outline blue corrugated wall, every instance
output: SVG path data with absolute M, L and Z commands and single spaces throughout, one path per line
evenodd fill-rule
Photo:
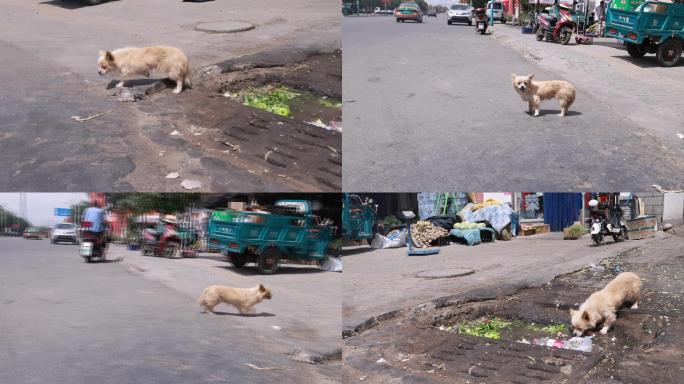
M 548 193 L 544 192 L 543 197 L 544 223 L 550 225 L 551 231 L 562 231 L 563 229 L 579 219 L 580 212 L 583 207 L 581 193 Z

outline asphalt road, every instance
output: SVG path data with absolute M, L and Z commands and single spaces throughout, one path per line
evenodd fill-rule
M 297 382 L 312 383 L 326 383 L 337 381 L 322 373 L 325 367 L 297 362 L 278 352 L 272 329 L 256 330 L 245 321 L 250 319 L 231 316 L 211 316 L 200 313 L 195 302 L 160 283 L 143 278 L 116 262 L 85 264 L 78 255 L 76 245 L 50 245 L 47 240 L 25 240 L 18 238 L 0 238 L 0 366 L 3 383 L 110 383 L 133 382 L 158 383 L 257 383 Z M 261 319 L 276 322 L 279 314 L 267 317 L 254 317 L 255 323 Z M 276 367 L 281 369 L 258 371 L 244 364 L 254 364 L 257 368 Z
M 437 18 L 426 18 L 424 23 L 396 23 L 392 17 L 346 17 L 343 22 L 343 87 L 345 130 L 344 135 L 343 190 L 374 191 L 458 190 L 639 190 L 658 184 L 675 188 L 683 186 L 684 146 L 675 135 L 664 137 L 647 125 L 625 117 L 630 110 L 614 108 L 588 87 L 579 87 L 576 101 L 567 117 L 560 119 L 558 102 L 548 100 L 542 104 L 542 116 L 535 119 L 526 113 L 527 106 L 513 91 L 510 73 L 523 74 L 534 73 L 537 80 L 563 79 L 562 74 L 543 70 L 492 36 L 482 36 L 466 25 L 448 26 L 443 15 Z M 674 117 L 680 108 L 675 101 L 670 108 Z M 649 91 L 659 95 L 658 85 Z M 640 95 L 648 94 L 648 90 L 640 89 Z
M 3 57 L 0 98 L 0 189 L 6 191 L 76 191 L 91 190 L 182 191 L 182 179 L 194 179 L 203 182 L 202 191 L 219 191 L 229 187 L 243 191 L 293 191 L 292 184 L 282 178 L 261 176 L 225 159 L 221 153 L 211 155 L 176 136 L 169 135 L 175 128 L 167 122 L 175 118 L 162 109 L 155 112 L 142 111 L 136 104 L 119 102 L 110 86 L 115 77 L 98 77 L 96 63 L 98 50 L 161 44 L 177 46 L 188 55 L 193 72 L 213 63 L 288 46 L 339 48 L 338 4 L 329 0 L 312 4 L 304 0 L 289 2 L 287 8 L 272 0 L 251 1 L 249 7 L 236 0 L 208 2 L 170 2 L 163 0 L 148 0 L 132 5 L 130 1 L 113 1 L 87 8 L 77 0 L 29 1 L 4 0 L 0 28 L 0 49 Z M 244 21 L 258 26 L 254 30 L 229 34 L 195 31 L 195 24 L 208 21 Z M 177 98 L 166 98 L 166 104 L 172 104 L 178 100 L 187 105 L 203 103 L 187 90 Z M 111 110 L 110 114 L 82 123 L 71 120 L 72 116 L 85 117 Z M 164 178 L 170 172 L 180 172 L 181 179 L 171 180 Z M 156 79 L 143 79 L 137 85 L 152 84 Z M 321 32 L 312 35 L 311 29 Z

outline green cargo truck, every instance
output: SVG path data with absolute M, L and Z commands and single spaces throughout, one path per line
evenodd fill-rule
M 310 202 L 302 200 L 279 200 L 265 212 L 240 211 L 228 214 L 212 215 L 208 227 L 208 248 L 222 251 L 236 268 L 241 268 L 248 263 L 255 263 L 259 271 L 264 274 L 274 274 L 282 262 L 288 260 L 322 261 L 329 256 L 331 243 L 334 236 L 334 228 L 332 221 L 313 215 Z
M 681 56 L 684 39 L 684 3 L 669 3 L 654 1 L 646 1 L 634 10 L 621 9 L 611 6 L 608 10 L 606 16 L 606 35 L 624 42 L 631 57 L 639 58 L 648 53 L 655 53 L 658 64 L 665 67 L 671 67 L 677 65 Z

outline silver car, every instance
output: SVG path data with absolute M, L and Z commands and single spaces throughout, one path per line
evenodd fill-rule
M 472 11 L 470 7 L 466 4 L 452 4 L 447 12 L 447 21 L 448 25 L 452 25 L 454 22 L 458 22 L 467 23 L 468 25 L 472 25 Z
M 499 21 L 504 24 L 506 23 L 506 18 L 505 9 L 503 3 L 499 1 L 493 1 L 493 12 L 494 16 L 492 18 L 492 1 L 488 1 L 486 5 L 486 13 L 487 17 L 496 21 Z
M 54 244 L 61 242 L 67 242 L 75 244 L 79 244 L 79 241 L 77 233 L 77 229 L 75 225 L 70 223 L 60 223 L 55 226 L 52 232 L 51 237 L 51 243 Z

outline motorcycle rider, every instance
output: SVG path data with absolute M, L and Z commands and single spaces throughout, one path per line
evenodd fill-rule
M 97 242 L 96 246 L 103 246 L 106 227 L 105 226 L 105 212 L 100 201 L 94 200 L 91 207 L 87 208 L 82 215 L 82 222 L 89 222 L 90 226 L 84 230 L 90 233 L 95 238 Z

